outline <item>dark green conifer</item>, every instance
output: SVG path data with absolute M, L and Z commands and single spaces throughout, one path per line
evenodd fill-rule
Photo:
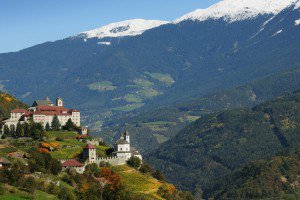
M 53 130 L 58 131 L 60 130 L 61 125 L 58 119 L 57 115 L 55 115 L 52 121 L 52 124 L 51 125 Z
M 45 126 L 46 131 L 50 131 L 50 126 L 48 122 L 47 121 L 46 128 Z

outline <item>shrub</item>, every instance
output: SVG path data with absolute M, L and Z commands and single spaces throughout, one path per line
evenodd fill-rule
M 153 170 L 149 164 L 145 163 L 143 163 L 139 169 L 140 172 L 145 174 L 146 173 L 152 173 Z
M 127 162 L 128 165 L 136 169 L 137 169 L 141 166 L 141 162 L 140 158 L 136 157 L 134 157 L 134 156 L 130 158 Z
M 75 194 L 70 190 L 66 188 L 61 188 L 61 189 L 58 195 L 58 198 L 62 200 L 76 200 L 77 198 Z
M 161 182 L 165 181 L 165 177 L 163 173 L 161 171 L 157 170 L 152 174 L 153 176 L 153 177 L 160 181 L 163 181 Z
M 65 141 L 63 138 L 59 137 L 58 137 L 54 140 L 58 141 L 62 141 L 61 142 Z
M 0 182 L 0 195 L 3 195 L 4 194 L 4 190 L 3 183 Z

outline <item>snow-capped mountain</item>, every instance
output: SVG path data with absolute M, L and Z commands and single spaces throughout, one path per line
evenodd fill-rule
M 172 23 L 176 24 L 183 21 L 190 20 L 204 21 L 210 19 L 220 19 L 222 18 L 226 21 L 231 22 L 248 19 L 254 18 L 260 15 L 275 15 L 287 7 L 293 5 L 294 3 L 295 9 L 300 7 L 300 0 L 224 0 L 220 2 L 213 5 L 206 9 L 198 9 L 179 18 L 172 22 L 156 20 L 135 19 L 112 23 L 96 29 L 84 32 L 78 34 L 79 36 L 83 36 L 85 40 L 89 38 L 96 38 L 100 39 L 105 38 L 114 38 L 128 36 L 133 36 L 140 35 L 146 31 L 160 26 L 165 24 Z M 110 45 L 110 42 L 104 41 L 106 42 L 99 42 L 98 44 L 106 45 Z
M 92 30 L 80 33 L 80 35 L 81 35 L 87 38 L 104 38 L 109 37 L 113 38 L 115 37 L 134 36 L 139 35 L 146 31 L 147 30 L 158 27 L 165 24 L 169 23 L 168 21 L 150 20 L 138 19 L 134 19 L 132 20 L 128 20 L 115 23 L 112 23 L 102 27 Z
M 193 20 L 204 21 L 208 19 L 218 19 L 222 18 L 226 21 L 231 22 L 248 19 L 254 18 L 258 16 L 258 15 L 273 14 L 273 15 L 279 13 L 280 11 L 298 1 L 296 0 L 224 0 L 218 3 L 217 3 L 206 9 L 198 9 L 195 11 L 183 16 L 173 22 L 178 23 L 187 20 Z M 300 2 L 298 2 L 297 5 L 300 6 Z

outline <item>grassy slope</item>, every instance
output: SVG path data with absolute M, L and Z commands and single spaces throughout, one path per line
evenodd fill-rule
M 69 159 L 73 158 L 80 153 L 81 153 L 82 149 L 86 144 L 87 143 L 81 142 L 76 140 L 77 133 L 75 132 L 56 132 L 52 131 L 47 133 L 47 138 L 48 138 L 47 142 L 53 142 L 58 144 L 59 146 L 59 150 L 51 152 L 50 153 L 54 158 L 59 159 Z M 96 146 L 98 155 L 104 156 L 106 155 L 105 151 L 110 147 L 107 146 Z M 62 141 L 58 141 L 55 139 L 60 138 L 64 140 Z
M 113 171 L 117 172 L 123 179 L 124 180 L 126 184 L 126 188 L 131 192 L 135 194 L 143 196 L 145 199 L 154 200 L 154 199 L 161 200 L 162 198 L 157 195 L 158 188 L 162 186 L 162 183 L 158 181 L 151 176 L 146 174 L 143 174 L 128 166 L 124 165 L 122 166 L 117 166 L 113 167 Z
M 55 143 L 59 146 L 53 151 L 49 153 L 55 158 L 58 159 L 69 159 L 74 158 L 77 154 L 81 153 L 82 149 L 86 144 L 85 142 L 81 142 L 76 140 L 77 133 L 75 132 L 60 132 L 50 131 L 46 133 L 47 136 L 46 143 Z M 40 147 L 40 142 L 36 141 L 24 142 L 16 140 L 9 141 L 3 140 L 4 141 L 0 141 L 0 156 L 3 157 L 7 157 L 7 154 L 10 153 L 19 151 L 24 152 L 34 146 L 38 148 Z M 104 157 L 106 156 L 106 150 L 110 147 L 106 146 L 98 145 L 100 146 L 96 146 L 98 155 Z M 63 139 L 63 141 L 56 141 L 57 137 Z
M 15 187 L 9 185 L 5 185 L 5 193 L 1 196 L 1 200 L 29 200 L 33 199 L 38 200 L 58 200 L 58 198 L 53 195 L 48 194 L 42 191 L 38 190 L 31 194 L 27 192 L 23 191 L 20 190 Z

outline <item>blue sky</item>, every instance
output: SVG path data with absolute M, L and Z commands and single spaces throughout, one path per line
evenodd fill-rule
M 217 0 L 6 0 L 2 0 L 0 4 L 0 53 L 20 50 L 43 42 L 61 39 L 85 31 L 100 27 L 108 23 L 137 18 L 150 19 L 155 19 L 171 21 L 181 16 L 198 8 L 205 8 L 219 1 Z

